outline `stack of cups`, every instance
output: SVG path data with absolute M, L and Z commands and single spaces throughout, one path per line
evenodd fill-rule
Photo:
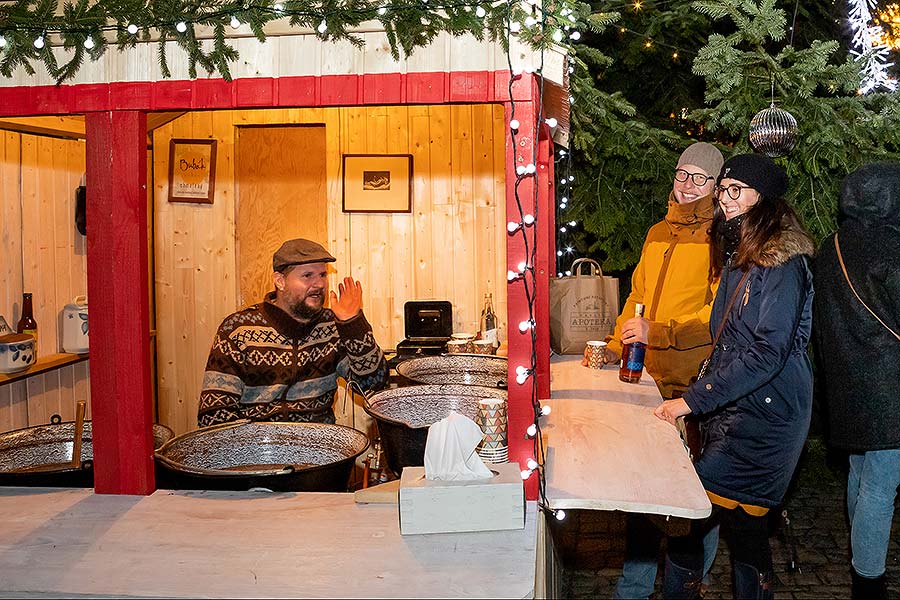
M 478 422 L 484 434 L 483 440 L 477 451 L 479 455 L 485 463 L 508 463 L 507 408 L 507 402 L 499 399 L 487 398 L 479 401 Z

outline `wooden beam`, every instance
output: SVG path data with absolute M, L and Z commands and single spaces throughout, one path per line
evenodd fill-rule
M 0 130 L 6 130 L 29 134 L 49 136 L 67 139 L 85 139 L 85 128 L 84 117 L 80 115 L 70 116 L 49 116 L 39 117 L 5 118 L 0 121 Z
M 92 224 L 87 236 L 88 294 L 91 299 L 91 331 L 93 339 L 101 341 L 90 347 L 92 396 L 92 406 L 95 489 L 97 493 L 132 494 L 150 494 L 155 490 L 153 451 L 150 367 L 149 308 L 146 190 L 146 114 L 138 111 L 109 111 L 87 114 L 86 121 L 87 220 Z
M 185 114 L 186 114 L 184 110 L 179 112 L 165 112 L 147 113 L 147 131 L 148 135 L 154 130 L 168 123 Z
M 556 276 L 555 219 L 555 180 L 553 156 L 554 150 L 549 127 L 542 123 L 540 127 L 537 152 L 537 197 L 536 222 L 537 232 L 536 273 L 535 318 L 537 325 L 537 360 L 538 398 L 550 398 L 550 341 L 549 280 Z

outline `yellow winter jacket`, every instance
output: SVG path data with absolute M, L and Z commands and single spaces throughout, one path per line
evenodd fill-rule
M 711 345 L 709 321 L 712 303 L 719 281 L 711 281 L 709 234 L 713 213 L 712 197 L 704 197 L 690 204 L 680 205 L 670 193 L 667 216 L 651 227 L 645 240 L 640 260 L 633 274 L 631 291 L 617 320 L 613 335 L 607 338 L 608 347 L 622 356 L 621 329 L 624 322 L 633 317 L 636 302 L 645 305 L 644 316 L 651 322 L 644 366 L 656 382 L 664 399 L 686 390 L 691 378 L 696 375 L 700 364 L 708 355 Z

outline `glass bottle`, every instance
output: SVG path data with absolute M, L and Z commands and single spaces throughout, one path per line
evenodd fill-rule
M 37 323 L 33 315 L 33 302 L 31 293 L 23 293 L 22 314 L 16 328 L 17 333 L 22 333 L 32 335 L 35 339 L 35 348 L 37 344 L 38 331 Z
M 491 341 L 496 349 L 499 345 L 499 340 L 497 328 L 497 320 L 492 305 L 492 294 L 486 293 L 484 307 L 481 313 L 480 325 L 481 327 L 481 339 Z
M 644 365 L 644 361 L 646 344 L 639 342 L 633 342 L 623 346 L 621 363 L 619 375 L 619 379 L 624 382 L 631 383 L 637 383 L 640 381 Z M 644 309 L 644 304 L 636 303 L 634 317 L 643 317 Z

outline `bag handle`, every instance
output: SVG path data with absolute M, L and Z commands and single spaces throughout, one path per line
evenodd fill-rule
M 716 348 L 718 342 L 730 315 L 731 310 L 737 297 L 747 281 L 754 266 L 750 266 L 747 270 L 738 284 L 729 300 L 722 318 L 712 342 L 711 350 L 705 360 L 701 363 L 701 367 L 697 378 L 702 379 L 705 375 L 708 365 L 711 360 Z
M 894 335 L 894 337 L 900 340 L 900 335 L 892 329 L 873 311 L 869 307 L 861 298 L 855 289 L 850 279 L 843 260 L 838 240 L 838 233 L 835 233 L 834 240 L 834 244 L 836 251 L 838 260 L 843 273 L 848 284 L 855 297 L 878 322 Z
M 586 264 L 590 266 L 590 271 L 589 276 L 603 276 L 602 270 L 599 264 L 595 260 L 588 258 L 579 258 L 574 261 L 571 266 L 571 270 L 575 277 L 582 277 L 582 272 L 581 267 Z

